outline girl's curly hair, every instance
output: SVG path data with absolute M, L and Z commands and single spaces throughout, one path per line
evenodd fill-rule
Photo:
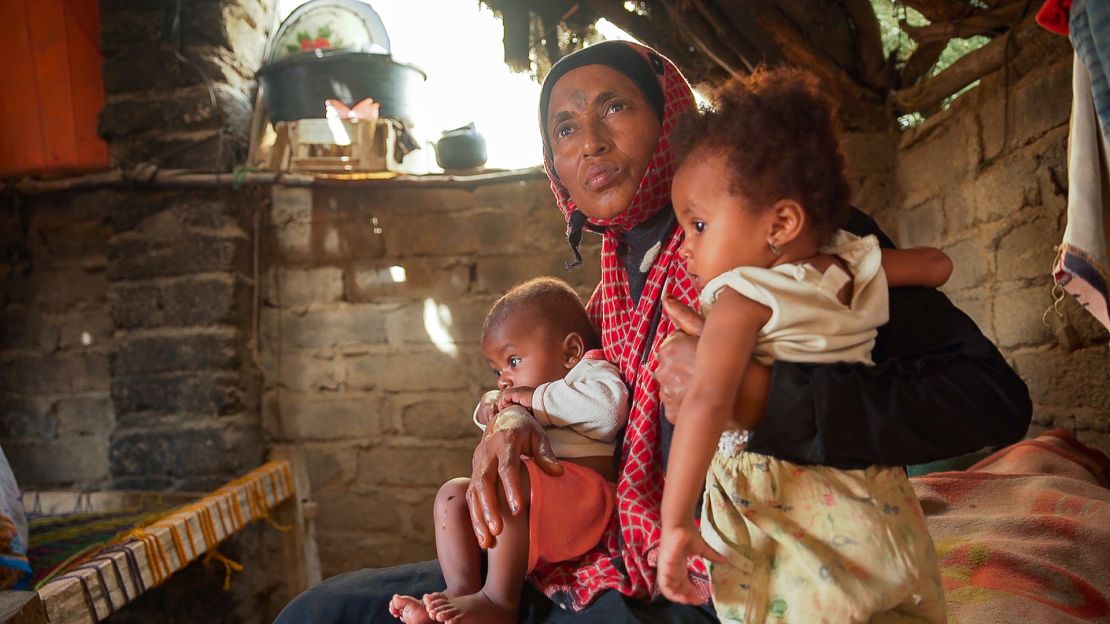
M 768 68 L 760 66 L 751 75 L 734 77 L 712 92 L 714 107 L 684 114 L 670 136 L 679 166 L 695 151 L 723 155 L 732 174 L 730 191 L 747 199 L 758 209 L 768 208 L 781 199 L 792 199 L 802 205 L 816 230 L 826 236 L 844 225 L 849 215 L 850 190 L 844 172 L 844 159 L 839 146 L 834 103 L 822 91 L 816 77 L 808 71 L 788 67 Z

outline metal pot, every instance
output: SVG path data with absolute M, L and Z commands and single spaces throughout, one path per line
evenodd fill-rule
M 486 143 L 484 137 L 476 131 L 475 125 L 471 123 L 466 126 L 445 132 L 436 144 L 436 156 L 438 165 L 446 170 L 475 168 L 484 165 L 487 159 Z

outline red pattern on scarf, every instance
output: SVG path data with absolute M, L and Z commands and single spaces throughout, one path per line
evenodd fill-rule
M 655 566 L 661 531 L 660 512 L 664 479 L 660 441 L 658 384 L 654 378 L 658 346 L 675 329 L 669 317 L 662 316 L 651 343 L 647 345 L 653 317 L 665 294 L 693 306 L 698 293 L 677 252 L 682 240 L 682 230 L 678 227 L 667 237 L 651 268 L 638 303 L 634 308 L 625 271 L 617 256 L 618 231 L 626 231 L 670 206 L 670 191 L 675 165 L 668 136 L 679 114 L 696 106 L 688 83 L 670 61 L 649 48 L 630 43 L 650 64 L 654 55 L 665 69 L 661 76 L 656 72 L 664 97 L 660 139 L 632 204 L 621 214 L 610 220 L 589 220 L 604 227 L 600 282 L 586 307 L 600 329 L 605 356 L 619 368 L 632 390 L 632 403 L 623 441 L 617 491 L 617 511 L 598 547 L 576 561 L 539 565 L 531 578 L 533 584 L 564 608 L 582 609 L 608 588 L 629 596 L 645 598 L 656 596 Z M 544 162 L 558 206 L 568 219 L 576 206 L 556 175 L 550 157 Z M 704 565 L 698 562 L 690 566 L 703 596 L 709 597 Z

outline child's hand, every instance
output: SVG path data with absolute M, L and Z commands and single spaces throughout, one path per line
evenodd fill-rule
M 498 411 L 502 410 L 511 405 L 520 405 L 530 410 L 532 409 L 532 399 L 535 391 L 534 387 L 519 386 L 506 389 L 502 391 L 497 404 Z
M 493 420 L 498 410 L 497 403 L 500 393 L 496 391 L 489 391 L 481 399 L 474 418 L 484 427 L 488 427 Z
M 704 600 L 695 590 L 690 580 L 688 570 L 688 558 L 700 556 L 717 563 L 726 563 L 725 557 L 708 546 L 695 528 L 691 524 L 669 528 L 664 528 L 661 540 L 657 569 L 657 583 L 660 591 L 668 599 L 676 603 L 691 604 L 699 604 Z

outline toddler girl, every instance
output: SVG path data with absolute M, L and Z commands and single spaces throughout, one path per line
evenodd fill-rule
M 945 621 L 945 607 L 935 552 L 917 499 L 902 468 L 875 466 L 854 470 L 802 465 L 744 451 L 748 436 L 744 429 L 764 401 L 742 386 L 748 360 L 870 364 L 877 329 L 888 319 L 888 286 L 940 286 L 951 274 L 951 261 L 937 249 L 881 250 L 875 237 L 858 238 L 839 229 L 849 214 L 849 193 L 837 140 L 832 107 L 811 75 L 799 69 L 759 69 L 750 76 L 733 79 L 716 93 L 716 109 L 688 116 L 673 136 L 681 163 L 672 186 L 672 200 L 685 237 L 680 252 L 701 291 L 701 311 L 708 316 L 697 349 L 694 377 L 676 419 L 662 506 L 663 528 L 657 578 L 661 592 L 672 600 L 690 603 L 699 601 L 686 569 L 689 555 L 708 558 L 715 607 L 722 622 L 788 622 Z M 705 483 L 699 536 L 691 512 Z M 733 414 L 738 392 L 746 403 Z

